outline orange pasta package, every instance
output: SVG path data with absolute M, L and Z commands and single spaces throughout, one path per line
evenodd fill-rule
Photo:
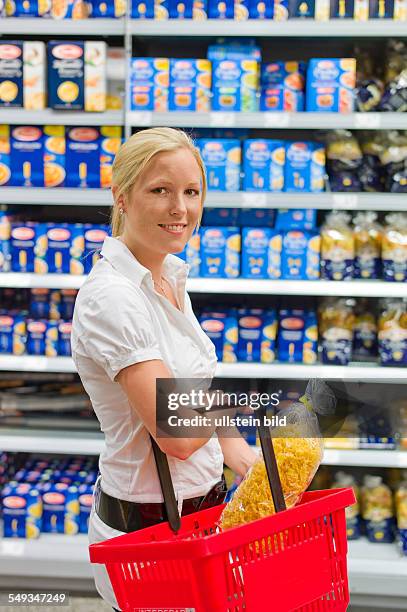
M 331 389 L 321 380 L 310 380 L 303 397 L 284 410 L 283 414 L 286 418 L 286 426 L 280 425 L 271 429 L 271 434 L 283 492 L 287 508 L 292 507 L 300 501 L 302 495 L 310 484 L 323 458 L 323 441 L 318 422 L 317 414 L 326 415 L 333 413 L 336 403 L 336 399 Z M 225 507 L 220 518 L 220 526 L 224 530 L 272 515 L 275 511 L 264 460 L 261 454 L 236 490 L 232 499 Z

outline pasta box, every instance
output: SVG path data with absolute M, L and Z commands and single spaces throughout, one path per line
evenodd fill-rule
M 276 140 L 256 139 L 244 140 L 243 151 L 243 191 L 262 191 L 282 192 L 284 185 L 285 146 L 283 141 Z
M 211 84 L 211 75 L 212 71 L 211 62 L 205 59 L 170 59 L 169 111 L 189 111 L 208 112 L 210 108 Z
M 212 111 L 233 111 L 252 112 L 258 110 L 258 102 L 257 93 L 259 82 L 259 62 L 253 59 L 227 59 L 223 60 L 214 60 L 212 64 Z
M 291 142 L 286 144 L 286 155 L 285 172 L 284 191 L 289 192 L 320 192 L 324 190 L 325 176 L 325 150 L 323 146 L 319 144 L 311 142 Z
M 258 278 L 262 279 L 271 278 L 275 279 L 281 277 L 281 270 L 280 266 L 281 258 L 281 235 L 270 228 L 252 228 L 246 227 L 242 229 L 242 277 L 247 278 Z
M 304 110 L 305 67 L 305 62 L 291 62 L 276 62 L 263 64 L 261 74 L 261 90 L 260 111 L 281 111 L 300 112 Z
M 131 60 L 130 77 L 130 104 L 131 110 L 144 110 L 164 112 L 168 110 L 169 74 L 169 59 L 163 58 L 134 58 Z
M 352 58 L 343 58 L 341 59 L 310 59 L 308 64 L 306 94 L 306 111 L 310 112 L 332 112 L 349 113 L 354 111 L 354 90 L 356 83 L 356 59 Z
M 283 233 L 282 270 L 282 278 L 288 280 L 317 280 L 320 276 L 320 238 L 319 234 L 313 234 L 299 230 L 293 230 Z
M 240 187 L 240 178 L 241 150 L 240 141 L 236 139 L 199 139 L 197 143 L 206 168 L 208 185 L 208 190 L 227 191 L 238 191 Z
M 236 227 L 205 227 L 200 230 L 201 240 L 201 261 L 200 276 L 204 278 L 235 278 L 239 276 L 240 272 L 240 259 L 241 243 L 240 228 Z

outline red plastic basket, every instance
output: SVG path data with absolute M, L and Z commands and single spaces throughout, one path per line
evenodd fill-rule
M 224 505 L 218 506 L 183 517 L 180 531 L 175 536 L 167 522 L 89 546 L 91 562 L 105 564 L 120 608 L 126 612 L 153 608 L 162 611 L 177 609 L 199 612 L 284 612 L 290 611 L 313 612 L 326 610 L 345 611 L 349 602 L 346 555 L 347 551 L 345 507 L 356 502 L 352 488 L 304 493 L 300 505 L 266 518 L 222 532 L 216 525 Z

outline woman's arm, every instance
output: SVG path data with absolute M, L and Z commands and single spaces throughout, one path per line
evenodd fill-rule
M 220 445 L 224 456 L 224 461 L 227 466 L 240 476 L 245 476 L 250 467 L 251 467 L 258 457 L 257 453 L 250 447 L 237 430 L 234 437 L 223 437 L 218 436 Z
M 156 379 L 173 378 L 162 360 L 151 360 L 134 364 L 121 370 L 115 380 L 119 383 L 126 394 L 131 405 L 138 415 L 163 452 L 178 459 L 185 460 L 208 441 L 215 431 L 215 425 L 210 425 L 206 427 L 194 428 L 194 434 L 202 436 L 191 438 L 167 437 L 156 437 Z

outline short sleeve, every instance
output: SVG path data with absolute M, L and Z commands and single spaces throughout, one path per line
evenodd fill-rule
M 76 302 L 73 321 L 74 333 L 80 343 L 81 351 L 103 368 L 113 382 L 120 371 L 124 368 L 137 363 L 154 359 L 162 359 L 152 319 L 139 291 L 135 288 L 115 283 L 98 292 L 95 296 L 87 300 L 79 298 Z

